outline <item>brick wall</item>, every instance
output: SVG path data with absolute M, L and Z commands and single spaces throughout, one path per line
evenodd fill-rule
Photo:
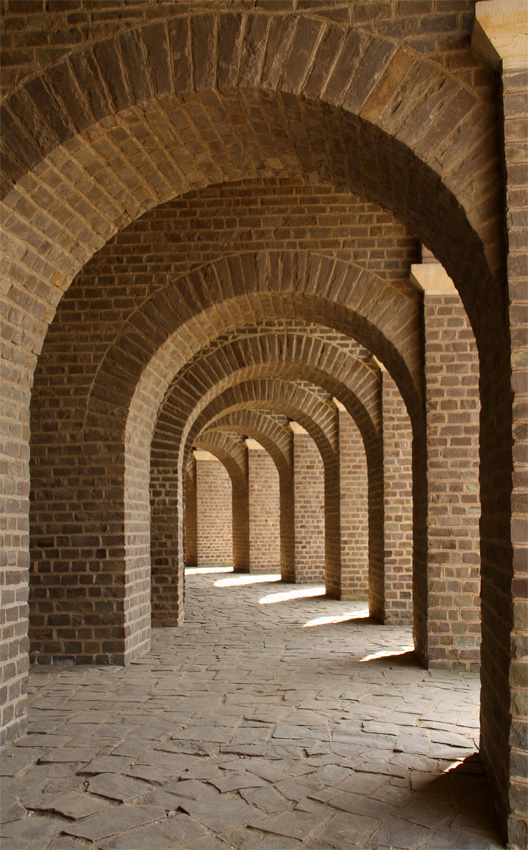
M 198 533 L 197 524 L 197 502 L 196 479 L 196 462 L 193 454 L 186 468 L 185 481 L 185 518 L 184 541 L 184 552 L 185 566 L 197 566 L 198 553 L 197 548 Z M 153 583 L 152 594 L 156 593 L 155 588 Z
M 341 599 L 368 599 L 369 591 L 369 493 L 366 454 L 361 434 L 348 411 L 339 410 L 339 448 L 341 531 Z
M 425 292 L 424 297 L 425 350 L 425 368 L 427 404 L 428 482 L 429 497 L 428 522 L 429 601 L 428 652 L 431 666 L 446 666 L 463 670 L 477 670 L 480 662 L 480 567 L 479 536 L 480 503 L 479 494 L 479 363 L 474 336 L 458 294 L 434 295 Z
M 197 453 L 196 462 L 197 522 L 197 566 L 233 566 L 232 500 L 232 483 L 227 471 L 221 462 L 212 458 L 202 459 L 201 453 Z
M 281 554 L 280 527 L 280 507 L 279 476 L 275 465 L 270 455 L 263 448 L 249 447 L 248 452 L 249 501 L 250 545 L 250 573 L 280 573 Z
M 325 574 L 325 517 L 324 472 L 320 454 L 314 441 L 308 434 L 295 432 L 293 433 L 295 528 L 295 581 L 323 581 Z
M 412 567 L 413 551 L 412 472 L 412 430 L 410 420 L 402 398 L 393 379 L 387 372 L 382 371 L 383 434 L 384 494 L 385 596 L 385 623 L 412 622 Z

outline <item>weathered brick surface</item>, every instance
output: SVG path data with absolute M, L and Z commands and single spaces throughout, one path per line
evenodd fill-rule
M 280 551 L 281 547 L 280 532 L 280 492 L 278 471 L 270 455 L 264 449 L 248 448 L 248 455 L 250 547 L 249 570 L 252 573 L 271 573 L 280 571 Z
M 341 545 L 341 599 L 369 599 L 369 490 L 367 464 L 364 443 L 360 432 L 348 411 L 338 410 L 339 432 L 340 515 Z
M 412 622 L 413 601 L 412 586 L 413 539 L 412 482 L 412 429 L 410 420 L 401 396 L 391 376 L 384 370 L 382 376 L 384 499 L 384 541 L 385 551 L 384 564 L 385 570 L 384 577 L 385 585 L 384 602 L 386 623 Z
M 293 433 L 294 493 L 295 515 L 295 579 L 302 582 L 323 580 L 325 576 L 325 489 L 323 460 L 316 444 L 308 433 Z
M 427 402 L 428 481 L 429 502 L 428 511 L 428 574 L 429 590 L 428 656 L 431 666 L 445 666 L 466 670 L 478 669 L 480 658 L 480 579 L 479 527 L 480 509 L 478 477 L 479 463 L 479 366 L 474 336 L 457 293 L 450 295 L 433 295 L 426 292 L 424 298 L 425 340 L 425 370 Z
M 197 566 L 229 566 L 233 564 L 232 498 L 232 483 L 227 471 L 218 459 L 203 460 L 198 457 L 196 463 L 197 519 Z

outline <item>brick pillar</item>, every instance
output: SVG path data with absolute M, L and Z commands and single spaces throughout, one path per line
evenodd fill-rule
M 196 469 L 197 519 L 197 563 L 198 567 L 209 566 L 229 566 L 233 564 L 232 502 L 232 487 L 231 480 L 223 464 L 207 451 L 195 451 Z
M 480 514 L 479 483 L 479 363 L 474 336 L 459 296 L 443 268 L 437 262 L 412 267 L 413 278 L 424 291 L 424 309 L 428 505 L 428 661 L 430 666 L 466 670 L 478 669 L 480 658 L 480 552 L 479 524 Z
M 238 573 L 248 573 L 250 561 L 250 533 L 249 510 L 249 484 L 248 461 L 248 452 L 246 447 L 243 473 L 233 478 L 232 485 L 232 523 L 233 545 L 233 561 L 234 571 Z
M 290 423 L 293 433 L 294 503 L 295 501 L 295 578 L 296 582 L 313 581 L 322 581 L 325 577 L 325 488 L 323 463 L 319 452 L 315 443 L 308 433 L 297 423 Z
M 385 603 L 385 623 L 411 623 L 413 619 L 412 605 L 413 520 L 412 477 L 412 431 L 410 419 L 400 393 L 395 382 L 386 370 L 382 368 L 383 457 L 384 473 Z
M 184 521 L 185 533 L 184 552 L 185 566 L 196 566 L 198 557 L 197 548 L 197 502 L 196 479 L 196 460 L 193 452 L 185 473 L 185 498 Z M 154 596 L 154 576 L 153 579 L 153 587 L 152 591 Z
M 508 845 L 513 848 L 525 848 L 528 844 L 528 524 L 528 389 L 526 351 L 528 343 L 528 219 L 526 208 L 528 189 L 528 151 L 526 143 L 528 112 L 528 24 L 525 0 L 488 0 L 476 4 L 476 19 L 471 46 L 502 76 L 504 122 L 506 190 L 506 226 L 508 233 L 508 254 L 507 265 L 511 346 L 511 394 L 513 418 L 512 443 L 503 448 L 494 432 L 495 444 L 492 486 L 483 480 L 483 516 L 492 518 L 483 529 L 482 597 L 481 752 Z M 501 398 L 497 403 L 496 416 L 507 422 L 510 414 L 508 397 L 505 404 Z M 509 481 L 509 465 L 513 460 L 513 476 Z
M 264 573 L 279 572 L 281 560 L 280 523 L 280 503 L 279 476 L 275 465 L 269 453 L 255 440 L 249 439 L 246 443 L 248 450 L 249 510 L 249 565 L 251 573 Z
M 369 492 L 366 455 L 362 436 L 352 417 L 342 405 L 337 404 L 338 414 L 339 440 L 340 505 L 341 573 L 341 599 L 368 599 L 369 593 Z

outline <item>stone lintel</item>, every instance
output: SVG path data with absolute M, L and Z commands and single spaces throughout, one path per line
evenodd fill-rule
M 251 438 L 249 438 L 244 441 L 248 450 L 258 450 L 265 451 L 264 447 L 257 441 Z
M 206 450 L 195 449 L 193 453 L 196 461 L 219 461 L 213 454 Z
M 291 430 L 294 434 L 308 434 L 308 431 L 302 426 L 298 423 L 294 421 L 290 421 L 289 426 Z
M 425 294 L 455 294 L 457 291 L 452 280 L 447 274 L 442 265 L 438 263 L 427 263 L 423 264 L 415 264 L 411 265 L 410 281 Z
M 528 6 L 525 0 L 478 0 L 475 7 L 475 18 L 471 42 L 472 49 L 494 70 L 500 70 L 502 64 L 503 71 L 518 71 L 528 69 Z

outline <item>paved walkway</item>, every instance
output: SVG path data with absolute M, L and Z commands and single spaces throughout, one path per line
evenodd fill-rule
M 30 735 L 4 750 L 1 757 L 2 795 L 0 843 L 2 850 L 60 850 L 89 847 L 104 850 L 246 850 L 385 848 L 408 850 L 486 850 L 501 847 L 493 827 L 492 806 L 475 751 L 478 734 L 478 680 L 467 675 L 421 670 L 408 654 L 411 634 L 402 627 L 379 627 L 368 622 L 364 605 L 324 599 L 320 585 L 284 585 L 268 577 L 235 575 L 231 572 L 190 570 L 187 579 L 186 626 L 180 629 L 155 631 L 152 651 L 127 668 L 37 667 L 30 676 Z

